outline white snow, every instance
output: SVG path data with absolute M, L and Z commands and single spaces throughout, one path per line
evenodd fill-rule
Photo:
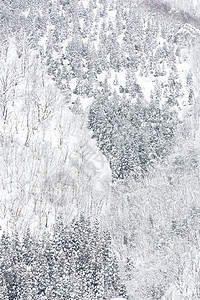
M 125 300 L 125 298 L 112 298 L 109 300 Z

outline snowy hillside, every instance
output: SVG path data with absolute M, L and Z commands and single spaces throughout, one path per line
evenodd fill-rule
M 200 16 L 200 4 L 199 0 L 188 0 L 190 1 L 182 0 L 181 1 L 175 0 L 168 0 L 164 2 L 166 2 L 168 3 L 178 10 L 184 9 L 183 10 L 188 13 L 189 13 L 194 16 Z
M 97 200 L 102 187 L 101 182 L 102 178 L 109 177 L 109 168 L 106 161 L 90 138 L 89 130 L 80 129 L 85 126 L 83 111 L 77 117 L 72 113 L 66 98 L 58 89 L 47 74 L 37 54 L 26 45 L 27 60 L 25 61 L 19 56 L 16 42 L 13 38 L 8 41 L 6 58 L 2 52 L 1 61 L 1 84 L 3 101 L 3 117 L 1 121 L 1 209 L 1 230 L 12 231 L 21 230 L 25 231 L 30 225 L 36 233 L 41 226 L 51 226 L 60 210 L 67 204 L 67 211 L 70 203 L 70 212 L 66 211 L 66 217 L 71 219 L 80 210 L 90 210 L 89 198 L 94 192 Z M 88 202 L 87 207 L 81 209 L 82 204 L 76 203 L 80 187 L 75 188 L 74 183 L 78 186 L 78 180 L 85 180 L 86 184 L 90 184 L 85 193 Z M 88 182 L 90 176 L 92 176 L 92 182 Z M 77 129 L 72 125 L 76 122 Z M 70 177 L 67 171 L 70 167 Z M 93 212 L 95 218 L 97 211 Z M 50 187 L 54 184 L 54 190 Z M 52 200 L 56 206 L 51 204 Z M 67 197 L 66 201 L 63 197 Z
M 199 276 L 200 207 L 199 203 L 200 189 L 200 131 L 199 124 L 200 106 L 199 77 L 200 5 L 197 1 L 99 0 L 53 0 L 19 1 L 0 2 L 0 187 L 0 300 L 59 300 L 111 300 L 200 299 Z

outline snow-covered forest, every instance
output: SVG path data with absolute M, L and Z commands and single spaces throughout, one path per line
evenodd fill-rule
M 200 300 L 200 85 L 200 0 L 154 0 L 0 0 L 0 300 L 106 300 L 115 299 L 138 300 Z

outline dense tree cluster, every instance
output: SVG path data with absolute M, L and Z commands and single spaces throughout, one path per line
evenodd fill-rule
M 0 240 L 0 300 L 43 300 L 60 299 L 107 300 L 114 297 L 126 297 L 126 290 L 121 283 L 120 277 L 125 281 L 130 299 L 177 299 L 179 295 L 193 294 L 193 299 L 200 299 L 199 284 L 199 218 L 200 214 L 199 201 L 199 111 L 197 97 L 197 87 L 198 60 L 194 59 L 195 68 L 190 70 L 188 55 L 192 56 L 192 52 L 199 53 L 199 48 L 192 49 L 196 30 L 186 24 L 186 35 L 182 34 L 175 20 L 159 19 L 154 3 L 148 1 L 130 0 L 2 0 L 0 4 L 0 131 L 0 218 L 3 228 L 13 232 L 11 236 L 3 234 Z M 41 239 L 35 239 L 28 231 L 22 239 L 13 234 L 18 227 L 20 237 L 24 228 L 31 222 L 39 235 L 44 227 L 50 228 L 55 217 L 61 212 L 67 220 L 83 212 L 87 215 L 97 216 L 111 233 L 102 232 L 97 225 L 82 217 L 65 227 L 60 219 L 56 224 L 52 235 L 44 234 Z M 113 245 L 122 260 L 120 271 L 113 250 Z M 175 296 L 171 296 L 173 284 L 176 288 Z M 173 12 L 168 4 L 163 10 Z M 190 41 L 190 32 L 194 37 Z
M 95 99 L 89 113 L 89 126 L 93 131 L 99 148 L 109 160 L 114 178 L 124 178 L 130 175 L 137 179 L 145 176 L 150 167 L 156 162 L 161 161 L 169 154 L 172 147 L 176 125 L 175 111 L 181 98 L 184 94 L 176 65 L 180 58 L 180 49 L 175 38 L 175 32 L 172 28 L 168 29 L 166 24 L 160 24 L 153 18 L 144 19 L 134 11 L 132 4 L 128 2 L 117 1 L 111 2 L 91 0 L 87 4 L 80 1 L 52 1 L 47 1 L 48 13 L 44 11 L 44 3 L 36 1 L 29 11 L 30 3 L 25 2 L 20 5 L 14 4 L 6 6 L 8 10 L 19 11 L 18 15 L 22 18 L 20 32 L 25 31 L 31 46 L 39 49 L 41 57 L 47 66 L 48 73 L 66 95 L 67 100 L 76 103 L 78 98 L 85 99 L 90 98 Z M 151 76 L 156 83 L 151 93 L 151 99 L 145 99 L 142 88 L 137 81 L 138 76 L 146 78 Z M 194 103 L 194 97 L 192 76 L 189 72 L 187 80 L 188 84 L 187 90 L 189 106 Z M 125 83 L 120 83 L 120 77 L 125 73 Z M 16 33 L 19 40 L 23 37 Z M 106 82 L 101 80 L 102 75 Z M 114 75 L 115 80 L 110 82 Z M 42 38 L 45 43 L 41 43 Z
M 179 104 L 179 100 L 182 95 L 182 88 L 176 65 L 179 53 L 178 48 L 173 38 L 174 33 L 166 30 L 165 25 L 161 26 L 153 19 L 144 20 L 132 10 L 130 5 L 126 5 L 118 1 L 109 6 L 103 1 L 90 1 L 86 6 L 79 2 L 62 1 L 56 3 L 50 2 L 50 16 L 48 23 L 52 29 L 46 32 L 47 48 L 41 47 L 41 54 L 48 67 L 48 72 L 63 91 L 68 92 L 68 97 L 75 96 L 83 98 L 90 98 L 95 99 L 89 113 L 89 126 L 93 131 L 100 150 L 109 160 L 114 178 L 125 178 L 130 175 L 137 179 L 145 176 L 150 168 L 155 162 L 162 161 L 171 151 L 177 124 L 175 109 Z M 155 88 L 151 95 L 153 100 L 148 105 L 149 99 L 144 99 L 142 88 L 137 81 L 137 76 L 144 77 L 153 76 L 157 81 Z M 193 102 L 193 91 L 191 86 L 188 90 L 188 103 Z M 125 72 L 126 80 L 125 84 L 120 84 L 119 79 L 123 72 Z M 107 83 L 115 73 L 115 79 L 113 83 L 115 90 Z M 108 18 L 109 13 L 114 13 L 115 17 L 111 19 Z M 104 83 L 99 77 L 106 75 Z M 72 79 L 76 83 L 72 89 L 71 85 Z M 133 106 L 132 102 L 136 102 Z
M 53 235 L 51 236 L 43 234 L 42 238 L 39 241 L 34 239 L 28 230 L 22 241 L 16 235 L 11 237 L 3 233 L 0 242 L 0 300 L 28 299 L 33 300 L 70 299 L 76 300 L 80 299 L 109 300 L 113 297 L 121 296 L 126 297 L 126 290 L 120 279 L 118 265 L 116 258 L 111 249 L 111 239 L 108 232 L 101 232 L 97 224 L 92 225 L 88 219 L 81 216 L 79 220 L 75 220 L 66 228 L 61 219 L 55 224 Z
M 173 144 L 177 123 L 177 118 L 175 113 L 169 110 L 167 106 L 163 109 L 159 108 L 155 101 L 151 101 L 149 104 L 138 100 L 134 103 L 126 99 L 122 99 L 115 94 L 111 97 L 106 98 L 104 94 L 93 103 L 90 110 L 89 121 L 89 125 L 93 130 L 94 136 L 97 140 L 98 146 L 100 149 L 109 160 L 114 178 L 124 179 L 130 175 L 137 179 L 144 177 L 150 169 L 156 162 L 162 162 L 165 157 L 169 154 Z

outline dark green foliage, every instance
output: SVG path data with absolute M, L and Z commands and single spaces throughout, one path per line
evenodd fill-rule
M 192 89 L 189 90 L 188 103 L 189 105 L 193 105 L 194 103 L 194 93 Z
M 167 88 L 166 92 L 167 104 L 170 106 L 177 106 L 178 104 L 178 98 L 180 97 L 181 93 L 181 87 L 180 79 L 177 72 L 176 68 L 173 68 L 173 69 L 169 75 Z
M 107 158 L 109 160 L 113 175 L 113 177 L 123 179 L 130 175 L 136 179 L 143 178 L 148 172 L 151 166 L 158 162 L 162 162 L 166 156 L 170 153 L 172 147 L 176 129 L 177 121 L 176 114 L 165 107 L 165 109 L 160 109 L 156 101 L 152 101 L 148 104 L 143 102 L 138 99 L 135 104 L 124 98 L 122 99 L 115 93 L 111 98 L 103 94 L 95 101 L 91 107 L 89 117 L 89 125 L 93 132 L 93 137 L 96 138 L 98 147 Z
M 79 220 L 74 220 L 68 228 L 64 226 L 61 217 L 55 225 L 52 238 L 43 235 L 43 242 L 38 242 L 32 237 L 28 231 L 21 242 L 16 237 L 10 238 L 4 234 L 0 241 L 0 281 L 1 287 L 0 296 L 0 300 L 31 299 L 31 300 L 46 299 L 74 299 L 108 300 L 113 297 L 126 296 L 126 290 L 120 281 L 118 264 L 114 255 L 111 250 L 111 239 L 109 233 L 101 232 L 97 224 L 92 225 L 89 220 L 81 216 Z

